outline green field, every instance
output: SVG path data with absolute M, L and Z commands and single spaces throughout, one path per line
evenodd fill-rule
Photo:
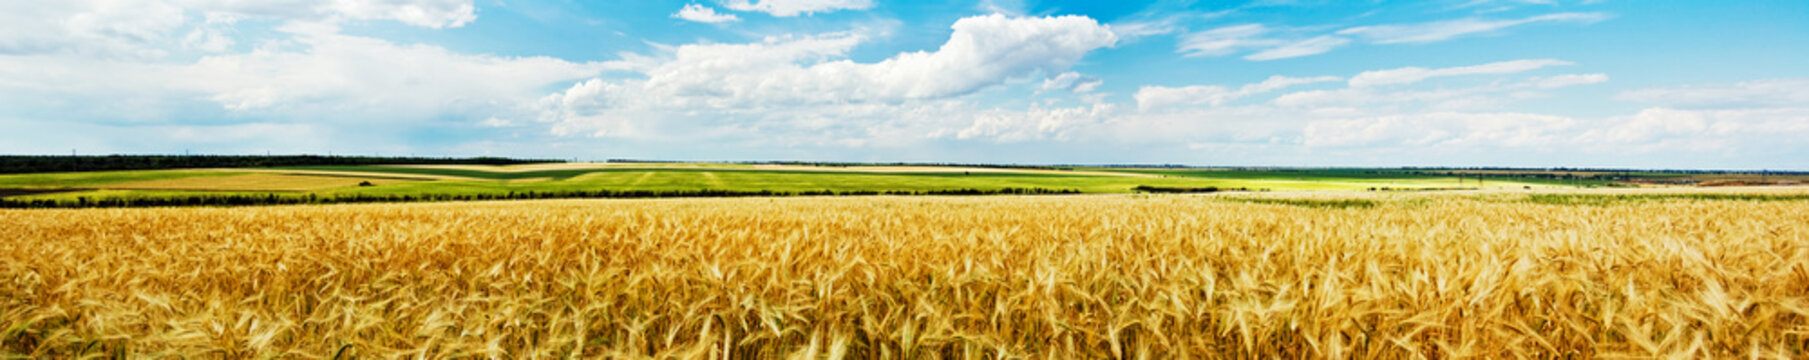
M 1242 170 L 1232 169 L 1118 169 L 1105 168 L 1097 170 L 1104 171 L 1147 174 L 1159 176 L 1280 181 L 1303 181 L 1327 183 L 1366 184 L 1370 186 L 1387 186 L 1398 183 L 1414 186 L 1439 183 L 1441 187 L 1486 187 L 1491 188 L 1533 185 L 1572 187 L 1609 186 L 1613 181 L 1598 179 L 1557 179 L 1530 177 L 1515 177 L 1490 174 L 1479 185 L 1474 174 L 1464 177 L 1460 183 L 1457 176 L 1393 169 L 1365 169 L 1359 168 Z M 1497 187 L 1495 182 L 1503 182 Z
M 206 177 L 230 176 L 246 174 L 241 172 L 191 170 L 140 170 L 136 171 L 116 171 L 22 174 L 0 175 L 0 188 L 23 189 L 48 189 L 81 188 L 131 182 Z
M 577 164 L 558 168 L 491 166 L 431 167 L 403 166 L 324 166 L 217 170 L 159 170 L 0 175 L 0 189 L 14 189 L 8 201 L 48 200 L 68 203 L 79 200 L 176 198 L 206 196 L 266 196 L 336 198 L 433 195 L 498 195 L 516 193 L 560 193 L 594 191 L 636 191 L 659 192 L 706 191 L 797 193 L 814 192 L 919 192 L 1018 189 L 1070 190 L 1085 193 L 1128 193 L 1138 186 L 1193 188 L 1247 189 L 1253 191 L 1478 189 L 1475 179 L 1400 173 L 1379 173 L 1345 169 L 1266 171 L 1239 170 L 1087 168 L 1073 171 L 964 168 L 956 167 L 787 167 L 765 168 L 719 164 L 619 166 Z M 1557 186 L 1551 182 L 1488 180 L 1480 188 L 1511 189 Z M 297 178 L 266 190 L 247 190 L 245 178 L 269 179 L 273 176 Z M 335 180 L 332 186 L 309 188 L 295 184 L 303 178 Z M 376 181 L 375 186 L 357 186 L 347 178 Z M 211 185 L 231 183 L 232 187 Z

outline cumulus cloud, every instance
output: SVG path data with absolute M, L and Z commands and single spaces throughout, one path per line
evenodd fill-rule
M 331 114 L 327 119 L 384 120 L 405 121 L 449 116 L 460 111 L 502 111 L 538 97 L 546 85 L 594 76 L 607 66 L 597 63 L 574 63 L 543 57 L 520 58 L 459 54 L 437 46 L 396 44 L 383 40 L 337 34 L 336 21 L 383 19 L 428 28 L 459 27 L 476 18 L 469 0 L 291 1 L 155 0 L 77 0 L 52 2 L 7 2 L 0 5 L 0 19 L 28 21 L 23 31 L 0 30 L 0 91 L 10 95 L 74 99 L 141 108 L 124 115 L 108 115 L 109 106 L 87 106 L 52 110 L 73 117 L 154 119 L 165 111 L 196 111 L 195 102 L 213 103 L 216 109 L 237 114 L 260 114 L 260 118 L 297 118 Z M 238 23 L 251 18 L 280 21 L 270 41 L 247 52 L 232 52 Z M 172 61 L 164 54 L 173 49 L 197 50 L 198 60 Z M 56 107 L 62 101 L 31 106 Z M 200 20 L 185 15 L 202 13 Z M 457 113 L 461 116 L 492 115 Z
M 1103 80 L 1096 77 L 1084 75 L 1076 72 L 1065 72 L 1055 77 L 1046 79 L 1043 83 L 1040 90 L 1045 91 L 1071 91 L 1075 93 L 1087 93 L 1096 90 L 1099 86 L 1103 84 Z
M 645 78 L 613 80 L 593 79 L 541 100 L 544 120 L 558 123 L 557 131 L 576 134 L 621 134 L 639 130 L 627 119 L 659 118 L 658 113 L 679 113 L 678 118 L 700 113 L 750 114 L 767 113 L 780 108 L 809 108 L 866 103 L 896 104 L 961 96 L 1023 76 L 1062 73 L 1092 50 L 1113 45 L 1117 38 L 1105 27 L 1086 17 L 1012 17 L 995 15 L 964 18 L 953 23 L 951 38 L 935 51 L 906 52 L 878 62 L 860 63 L 845 59 L 847 51 L 867 38 L 859 33 L 838 33 L 797 37 L 776 37 L 748 44 L 694 44 L 678 46 L 657 63 L 639 71 Z M 1087 84 L 1076 79 L 1074 90 Z
M 16 1 L 0 2 L 0 23 L 9 24 L 0 28 L 0 55 L 65 54 L 118 58 L 153 58 L 165 56 L 169 52 L 158 45 L 173 40 L 172 32 L 181 27 L 187 20 L 182 8 L 160 1 L 129 2 L 72 0 L 68 1 Z
M 1374 43 L 1382 44 L 1439 42 L 1471 34 L 1491 32 L 1522 25 L 1545 22 L 1593 23 L 1605 20 L 1609 17 L 1601 13 L 1556 13 L 1518 19 L 1500 20 L 1489 20 L 1470 18 L 1413 24 L 1381 25 L 1357 27 L 1339 31 L 1338 34 L 1362 37 Z
M 1014 142 L 1038 139 L 1065 140 L 1067 132 L 1079 126 L 1099 124 L 1113 113 L 1114 106 L 1109 104 L 1095 104 L 1090 106 L 1074 107 L 1055 107 L 1033 106 L 1023 111 L 996 109 L 974 112 L 964 117 L 971 125 L 951 133 L 955 139 L 970 140 L 986 139 L 996 142 Z M 932 135 L 932 137 L 946 137 L 952 132 L 944 131 Z
M 209 113 L 207 106 L 230 117 L 248 116 L 260 119 L 308 119 L 312 121 L 417 121 L 465 117 L 484 118 L 512 111 L 517 116 L 550 85 L 594 76 L 612 65 L 601 63 L 575 63 L 544 57 L 507 57 L 461 54 L 436 46 L 398 44 L 379 39 L 338 34 L 338 21 L 383 20 L 430 28 L 458 27 L 476 19 L 471 0 L 279 1 L 173 0 L 74 0 L 64 2 L 0 2 L 0 20 L 20 20 L 24 31 L 0 30 L 0 85 L 0 96 L 63 99 L 23 106 L 72 118 L 130 119 L 150 123 L 174 121 L 174 112 Z M 235 51 L 237 26 L 247 18 L 276 21 L 267 41 L 248 51 Z M 190 60 L 171 60 L 166 52 L 192 50 Z
M 460 54 L 436 46 L 400 45 L 377 39 L 333 34 L 310 34 L 297 39 L 307 47 L 305 51 L 258 50 L 242 54 L 209 56 L 179 69 L 183 79 L 168 79 L 173 84 L 185 84 L 230 111 L 284 110 L 288 112 L 378 114 L 424 116 L 459 114 L 464 110 L 497 110 L 533 100 L 543 86 L 594 76 L 614 64 L 576 63 L 545 57 L 518 58 Z
M 1577 136 L 1584 131 L 1604 132 L 1612 121 L 1502 110 L 1513 102 L 1544 96 L 1546 90 L 1608 81 L 1605 74 L 1571 74 L 1525 77 L 1515 75 L 1551 61 L 1540 60 L 1523 62 L 1509 61 L 1471 66 L 1426 70 L 1433 76 L 1473 75 L 1495 78 L 1476 85 L 1430 88 L 1403 86 L 1357 86 L 1364 81 L 1345 81 L 1342 87 L 1285 92 L 1265 99 L 1263 95 L 1306 84 L 1337 83 L 1346 79 L 1334 76 L 1301 78 L 1276 76 L 1262 82 L 1235 87 L 1204 85 L 1176 87 L 1146 86 L 1135 95 L 1140 111 L 1116 113 L 1095 127 L 1075 133 L 1113 135 L 1117 141 L 1185 144 L 1188 149 L 1243 153 L 1247 156 L 1270 156 L 1291 151 L 1320 154 L 1335 153 L 1342 157 L 1385 156 L 1389 154 L 1434 152 L 1472 154 L 1493 153 L 1505 150 L 1528 151 L 1581 150 L 1597 142 Z M 1377 74 L 1391 70 L 1377 70 L 1358 74 Z M 1421 72 L 1408 78 L 1424 80 Z M 1594 149 L 1595 153 L 1614 153 L 1608 150 Z
M 1510 101 L 1519 94 L 1564 86 L 1588 85 L 1608 80 L 1603 74 L 1566 74 L 1450 89 L 1357 88 L 1302 91 L 1279 96 L 1270 104 L 1182 111 L 1165 116 L 1183 119 L 1230 119 L 1258 117 L 1267 123 L 1299 124 L 1270 127 L 1266 134 L 1282 139 L 1293 138 L 1299 146 L 1351 156 L 1436 152 L 1481 154 L 1504 151 L 1565 151 L 1578 158 L 1593 157 L 1621 166 L 1641 166 L 1615 161 L 1621 156 L 1640 154 L 1666 154 L 1676 161 L 1700 161 L 1693 166 L 1734 166 L 1725 161 L 1804 151 L 1797 143 L 1809 134 L 1809 109 L 1798 103 L 1746 104 L 1736 107 L 1722 102 L 1715 108 L 1678 108 L 1675 103 L 1697 103 L 1704 98 L 1688 96 L 1647 98 L 1660 104 L 1630 114 L 1593 118 L 1461 108 L 1449 109 L 1442 105 L 1474 98 Z M 1260 138 L 1264 132 L 1217 142 L 1196 140 L 1188 144 L 1197 148 L 1227 149 L 1249 147 L 1239 139 Z M 1774 86 L 1786 80 L 1765 80 L 1745 83 L 1691 86 L 1686 88 L 1723 90 Z M 1629 93 L 1658 94 L 1679 88 L 1657 88 Z M 1248 131 L 1254 127 L 1240 125 L 1237 129 Z M 1196 126 L 1192 129 L 1216 129 L 1211 126 Z
M 1697 135 L 1708 128 L 1707 116 L 1697 112 L 1660 108 L 1652 108 L 1643 110 L 1632 116 L 1624 118 L 1611 128 L 1606 129 L 1604 139 L 1618 143 L 1632 143 L 1650 141 L 1660 137 Z
M 791 17 L 803 14 L 806 15 L 819 12 L 828 12 L 840 10 L 862 10 L 871 8 L 875 5 L 872 0 L 755 0 L 758 2 L 751 2 L 747 0 L 731 0 L 723 4 L 728 8 L 739 11 L 753 11 L 766 13 L 778 17 Z
M 266 1 L 201 0 L 171 0 L 191 9 L 213 13 L 228 13 L 246 16 L 309 21 L 378 20 L 391 20 L 418 27 L 437 28 L 460 27 L 476 19 L 475 8 L 471 0 L 395 0 L 339 1 L 278 0 Z
M 210 52 L 223 52 L 234 43 L 222 27 L 242 18 L 259 18 L 287 22 L 315 22 L 328 24 L 353 20 L 387 20 L 428 28 L 460 27 L 476 19 L 475 10 L 470 0 L 303 1 L 297 0 L 253 1 L 210 0 L 70 0 L 66 1 L 0 1 L 0 22 L 9 25 L 0 29 L 0 54 L 65 54 L 109 58 L 155 59 L 167 56 L 172 48 L 184 47 Z M 205 22 L 197 26 L 190 14 L 202 14 Z M 187 33 L 177 33 L 193 26 Z
M 1809 136 L 1809 123 L 1801 120 L 1809 117 L 1809 108 L 1680 109 L 1665 107 L 1646 108 L 1632 115 L 1609 117 L 1604 128 L 1587 130 L 1577 137 L 1578 148 L 1592 152 L 1630 154 L 1665 153 L 1680 154 L 1713 154 L 1730 159 L 1758 157 L 1762 158 L 1802 152 L 1801 139 Z
M 1803 151 L 1800 140 L 1809 136 L 1809 96 L 1809 81 L 1801 79 L 1765 79 L 1744 82 L 1647 88 L 1622 93 L 1616 98 L 1655 105 L 1631 115 L 1609 117 L 1606 128 L 1592 130 L 1580 135 L 1581 141 L 1601 151 L 1630 153 L 1673 152 L 1680 150 L 1763 156 Z
M 1575 65 L 1570 62 L 1551 59 L 1529 59 L 1498 62 L 1478 65 L 1435 69 L 1412 67 L 1362 72 L 1349 80 L 1351 87 L 1362 87 L 1405 84 L 1414 83 L 1437 77 L 1491 74 L 1510 74 L 1534 70 L 1551 66 Z M 1573 81 L 1576 79 L 1568 79 L 1563 81 Z
M 258 48 L 248 52 L 207 55 L 191 62 L 143 61 L 48 54 L 0 56 L 0 98 L 34 99 L 10 108 L 11 114 L 54 113 L 58 122 L 95 122 L 99 133 L 128 133 L 136 129 L 145 138 L 177 143 L 214 144 L 182 137 L 200 131 L 246 130 L 240 138 L 250 139 L 278 132 L 254 130 L 310 128 L 309 132 L 337 139 L 373 139 L 365 148 L 382 148 L 386 138 L 377 135 L 472 125 L 487 119 L 532 119 L 537 115 L 532 105 L 549 87 L 594 76 L 603 71 L 626 66 L 620 63 L 577 63 L 542 57 L 509 57 L 463 54 L 436 46 L 399 44 L 377 39 L 333 33 L 293 33 L 291 46 Z M 254 144 L 286 144 L 320 152 L 319 143 L 248 140 Z M 246 127 L 228 126 L 241 121 Z
M 687 5 L 677 12 L 672 15 L 673 18 L 681 19 L 689 21 L 705 23 L 721 23 L 739 21 L 738 17 L 732 14 L 719 14 L 713 8 L 693 3 Z

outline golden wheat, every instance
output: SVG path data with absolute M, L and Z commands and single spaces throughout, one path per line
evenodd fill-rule
M 1683 200 L 1572 207 L 1450 196 L 1384 200 L 1374 207 L 1344 208 L 1241 202 L 1198 196 L 1072 196 L 1068 197 L 692 199 L 212 208 L 0 211 L 0 352 L 12 357 L 152 356 L 333 358 L 337 357 L 896 358 L 1159 358 L 1730 357 L 1801 358 L 1809 351 L 1809 203 Z

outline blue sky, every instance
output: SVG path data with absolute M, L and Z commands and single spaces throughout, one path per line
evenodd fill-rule
M 734 0 L 599 2 L 539 0 L 375 0 L 369 1 L 77 0 L 0 2 L 0 74 L 0 153 L 291 153 L 721 160 L 778 160 L 1336 166 L 1472 166 L 1809 169 L 1809 60 L 1809 1 L 1461 0 L 1395 1 L 1044 1 Z

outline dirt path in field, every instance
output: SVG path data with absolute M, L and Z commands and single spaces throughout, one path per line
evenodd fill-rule
M 711 185 L 720 187 L 727 185 L 713 172 L 702 172 L 702 174 Z
M 638 186 L 644 183 L 651 178 L 654 174 L 654 172 L 644 172 L 641 176 L 637 177 L 631 184 L 630 186 Z

